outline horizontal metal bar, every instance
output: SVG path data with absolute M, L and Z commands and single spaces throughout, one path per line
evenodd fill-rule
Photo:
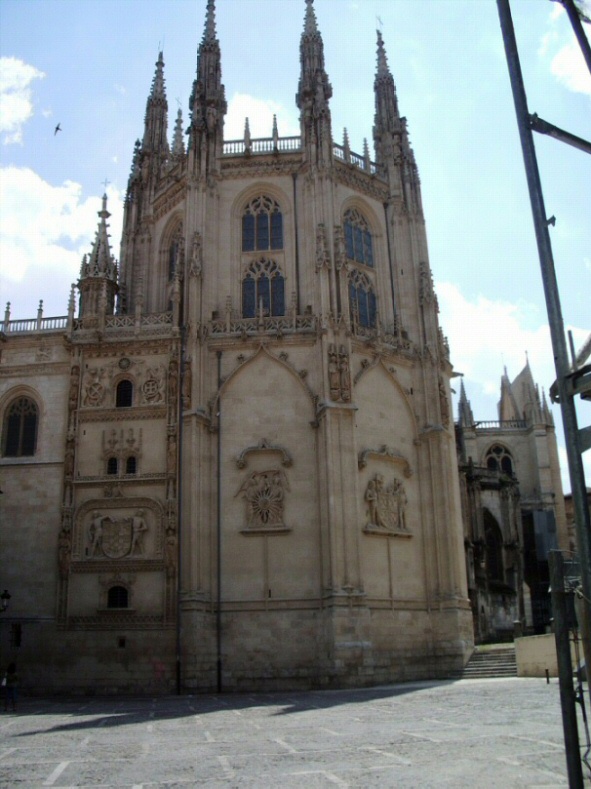
M 591 154 L 591 142 L 588 141 L 562 129 L 542 119 L 535 113 L 529 116 L 530 127 L 536 132 L 550 136 L 568 144 L 585 152 Z

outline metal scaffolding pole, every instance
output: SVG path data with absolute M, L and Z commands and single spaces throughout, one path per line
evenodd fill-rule
M 580 433 L 578 429 L 574 400 L 569 378 L 571 372 L 570 368 L 561 307 L 545 208 L 532 131 L 510 8 L 509 0 L 497 0 L 499 14 L 515 107 L 533 217 L 551 336 L 557 380 L 556 384 L 558 392 L 566 441 L 566 447 L 575 515 L 577 540 L 580 554 L 583 593 L 587 599 L 591 600 L 591 524 L 587 502 Z

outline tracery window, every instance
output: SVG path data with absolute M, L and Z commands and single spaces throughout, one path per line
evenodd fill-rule
M 246 252 L 253 251 L 283 250 L 283 225 L 281 209 L 278 203 L 268 196 L 262 195 L 255 198 L 246 206 L 242 218 L 242 251 Z
M 133 402 L 133 383 L 127 379 L 123 379 L 118 384 L 116 390 L 116 408 L 131 407 Z
M 345 249 L 347 258 L 356 262 L 372 267 L 374 266 L 373 253 L 373 242 L 368 223 L 358 210 L 353 208 L 345 211 L 344 218 Z
M 371 283 L 368 277 L 357 269 L 353 269 L 350 273 L 349 278 L 349 299 L 351 315 L 351 319 L 354 326 L 359 326 L 371 328 L 375 328 L 376 324 L 377 308 L 376 297 Z
M 247 267 L 242 280 L 242 314 L 244 318 L 254 317 L 261 308 L 266 316 L 280 316 L 285 315 L 285 280 L 277 263 L 273 261 L 262 258 L 251 263 Z
M 127 589 L 122 586 L 114 586 L 108 589 L 107 604 L 107 608 L 128 608 L 129 595 Z
M 490 470 L 501 471 L 511 476 L 513 475 L 513 460 L 508 450 L 499 444 L 494 444 L 489 450 L 486 457 L 486 465 Z
M 35 454 L 38 428 L 38 408 L 34 401 L 27 397 L 18 397 L 18 398 L 10 404 L 5 413 L 2 436 L 2 454 L 6 457 L 14 457 L 31 456 Z

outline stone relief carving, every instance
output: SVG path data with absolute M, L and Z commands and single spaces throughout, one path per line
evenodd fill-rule
M 84 405 L 96 407 L 102 405 L 105 397 L 106 389 L 103 383 L 101 382 L 105 374 L 104 368 L 100 367 L 90 369 L 86 377 L 84 401 Z
M 86 552 L 89 558 L 105 557 L 109 559 L 117 559 L 133 557 L 143 557 L 145 553 L 144 539 L 149 530 L 149 526 L 146 520 L 146 512 L 142 509 L 137 509 L 133 515 L 120 517 L 113 515 L 106 515 L 97 510 L 93 511 L 91 514 L 87 532 L 87 545 Z
M 147 368 L 146 377 L 140 388 L 141 392 L 141 403 L 150 405 L 164 402 L 164 392 L 165 380 L 164 369 L 160 366 Z
M 193 238 L 190 261 L 189 274 L 192 277 L 200 277 L 202 273 L 202 238 L 199 231 L 195 231 Z
M 333 401 L 340 402 L 350 402 L 351 398 L 351 382 L 349 362 L 349 358 L 344 346 L 340 346 L 338 352 L 335 344 L 330 344 L 328 351 L 328 367 L 330 396 Z
M 192 396 L 192 379 L 191 360 L 190 358 L 183 361 L 182 384 L 182 389 L 181 393 L 182 397 L 182 403 L 183 409 L 190 409 Z
M 427 263 L 421 262 L 419 266 L 419 304 L 428 304 L 432 302 L 434 298 L 434 292 L 432 275 Z
M 281 462 L 283 466 L 288 467 L 292 465 L 293 461 L 291 456 L 285 447 L 278 445 L 274 445 L 267 441 L 268 440 L 264 438 L 256 445 L 248 447 L 239 454 L 236 459 L 237 467 L 241 469 L 246 467 L 248 455 L 252 453 L 269 452 L 276 452 L 281 454 L 282 458 Z
M 345 247 L 343 229 L 341 225 L 334 225 L 334 243 L 335 265 L 337 270 L 344 268 L 346 262 Z
M 246 530 L 274 530 L 287 528 L 284 523 L 284 502 L 285 492 L 290 490 L 286 474 L 278 469 L 270 469 L 265 471 L 253 472 L 247 477 L 235 495 L 241 495 L 245 502 L 246 508 Z
M 402 465 L 404 476 L 408 479 L 412 474 L 412 470 L 410 465 L 406 459 L 400 453 L 386 445 L 382 445 L 379 449 L 367 449 L 360 452 L 358 458 L 358 466 L 360 470 L 366 467 L 368 462 L 369 457 L 377 458 L 388 461 L 392 463 Z
M 366 512 L 367 520 L 364 529 L 368 531 L 383 531 L 395 533 L 409 533 L 406 524 L 406 514 L 407 498 L 404 485 L 400 480 L 393 478 L 392 482 L 386 485 L 382 474 L 375 474 L 368 482 L 364 496 L 367 508 Z
M 325 227 L 323 223 L 319 223 L 317 226 L 316 241 L 316 271 L 319 272 L 324 267 L 330 268 L 330 257 L 327 243 Z

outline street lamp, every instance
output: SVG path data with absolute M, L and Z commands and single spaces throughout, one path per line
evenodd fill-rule
M 6 588 L 0 596 L 0 612 L 3 613 L 7 610 L 11 596 Z

